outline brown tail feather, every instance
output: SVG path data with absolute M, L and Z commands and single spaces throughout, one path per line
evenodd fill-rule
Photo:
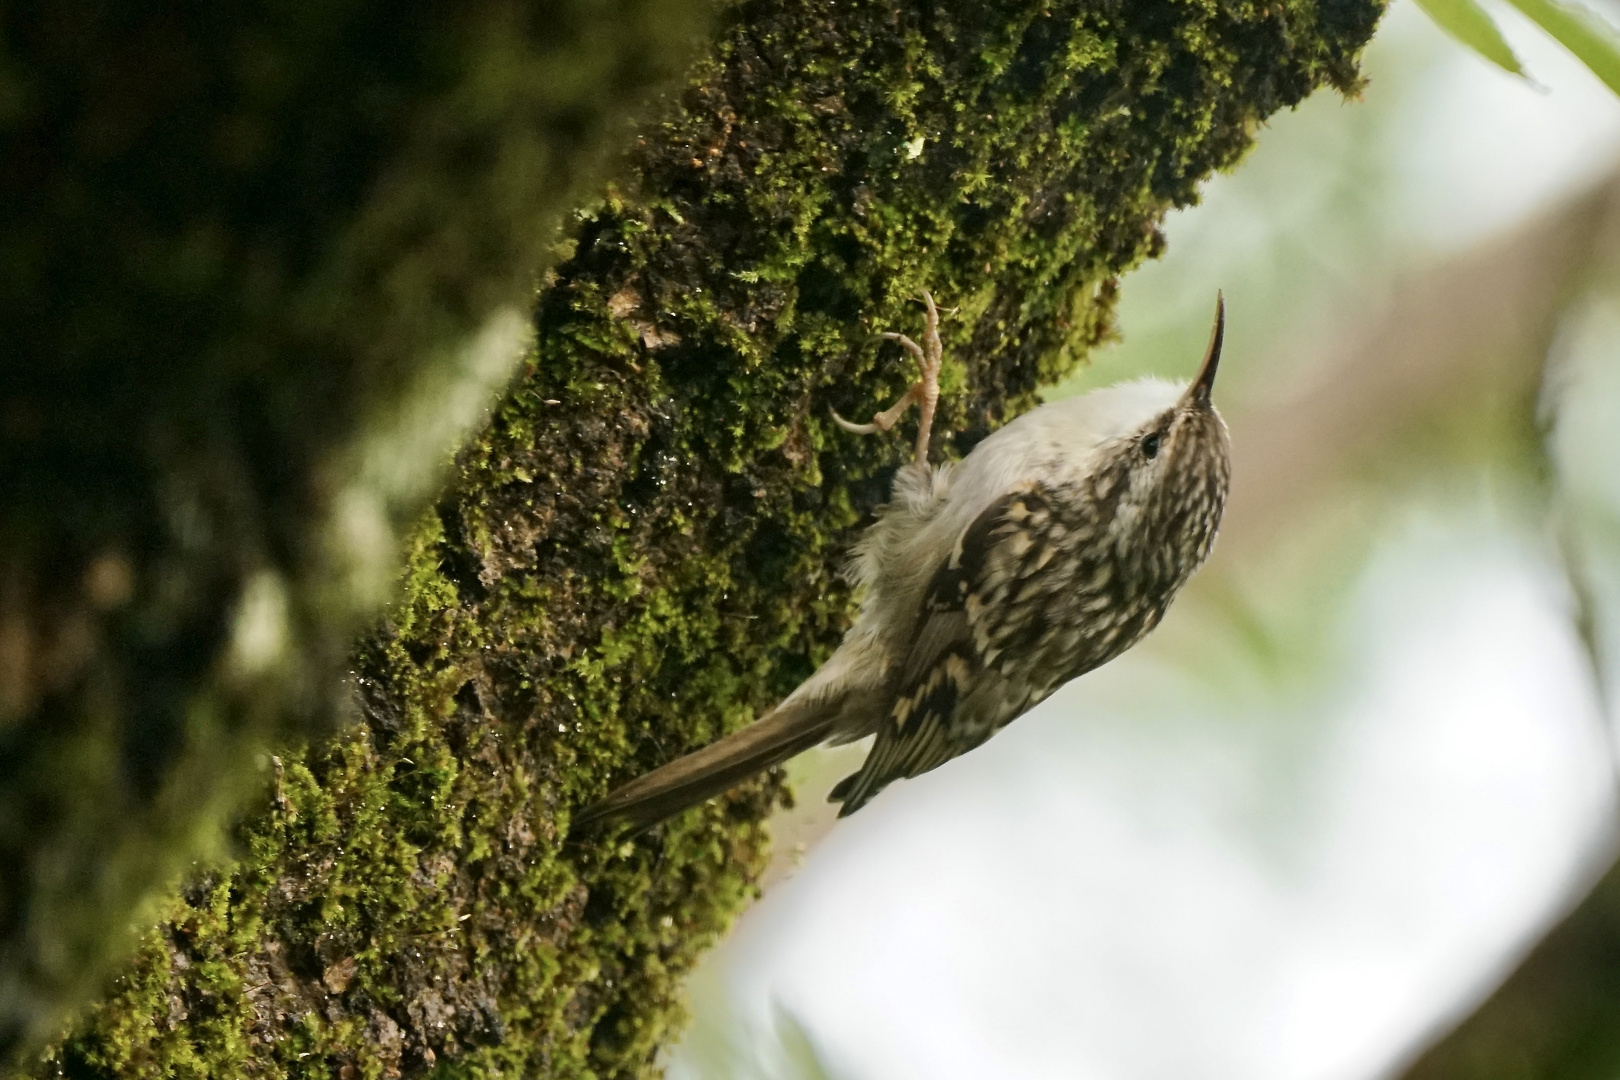
M 760 771 L 780 763 L 825 740 L 839 711 L 837 703 L 784 705 L 745 728 L 625 784 L 574 815 L 571 832 L 575 833 L 613 823 L 626 823 L 640 831 L 727 790 Z

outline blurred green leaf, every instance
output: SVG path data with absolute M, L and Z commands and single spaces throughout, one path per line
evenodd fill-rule
M 1417 0 L 1418 6 L 1445 31 L 1467 47 L 1511 73 L 1523 75 L 1522 66 L 1491 17 L 1473 0 Z
M 1518 9 L 1564 46 L 1591 69 L 1611 90 L 1620 96 L 1620 35 L 1594 13 L 1552 0 L 1508 0 Z M 1420 0 L 1427 11 L 1432 0 Z

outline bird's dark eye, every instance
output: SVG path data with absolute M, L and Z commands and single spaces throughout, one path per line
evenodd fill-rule
M 1157 433 L 1151 433 L 1141 440 L 1140 446 L 1142 454 L 1149 459 L 1155 458 L 1160 448 L 1160 435 Z

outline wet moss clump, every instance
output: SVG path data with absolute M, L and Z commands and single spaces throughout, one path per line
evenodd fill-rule
M 851 536 L 883 498 L 903 440 L 853 439 L 832 427 L 828 407 L 856 417 L 892 400 L 912 375 L 900 351 L 874 334 L 919 323 L 908 298 L 925 286 L 952 309 L 939 433 L 956 454 L 1022 409 L 1110 333 L 1116 275 L 1160 251 L 1162 214 L 1194 200 L 1199 180 L 1239 159 L 1261 119 L 1323 85 L 1353 91 L 1357 57 L 1381 10 L 1371 1 L 800 3 L 760 0 L 731 7 L 714 49 L 628 153 L 623 181 L 577 214 L 566 256 L 542 281 L 525 370 L 482 433 L 458 457 L 452 482 L 415 535 L 399 604 L 354 657 L 355 727 L 268 765 L 266 805 L 242 823 L 238 864 L 194 879 L 172 902 L 136 962 L 39 1069 L 41 1075 L 144 1077 L 647 1077 L 680 1019 L 679 980 L 747 901 L 768 849 L 761 822 L 783 795 L 778 776 L 751 783 L 640 837 L 568 842 L 570 811 L 620 782 L 747 722 L 793 687 L 836 645 L 852 600 L 836 573 Z

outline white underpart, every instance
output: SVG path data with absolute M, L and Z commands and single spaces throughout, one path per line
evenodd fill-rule
M 1133 436 L 1180 399 L 1186 385 L 1153 378 L 1124 382 L 1039 407 L 1017 418 L 978 444 L 959 464 L 935 467 L 925 475 L 910 465 L 897 474 L 891 504 L 858 543 L 851 573 L 862 592 L 862 609 L 836 653 L 787 699 L 803 703 L 830 698 L 854 687 L 880 685 L 908 652 L 924 590 L 971 523 L 1001 496 L 1039 482 L 1058 484 L 1081 478 L 1094 468 L 1099 449 L 1115 440 Z M 857 738 L 869 732 L 850 730 L 846 737 Z

